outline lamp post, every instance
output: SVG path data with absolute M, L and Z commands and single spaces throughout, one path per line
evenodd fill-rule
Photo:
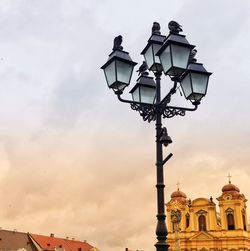
M 187 111 L 195 111 L 200 103 L 201 99 L 206 95 L 209 77 L 212 73 L 206 71 L 202 64 L 196 62 L 195 56 L 196 52 L 194 45 L 189 44 L 184 35 L 178 34 L 183 31 L 181 27 L 176 21 L 170 21 L 168 25 L 170 35 L 166 36 L 161 35 L 159 23 L 153 22 L 152 34 L 148 41 L 148 43 L 141 53 L 145 59 L 139 69 L 139 77 L 135 85 L 131 90 L 132 100 L 127 100 L 122 98 L 123 91 L 130 83 L 133 69 L 136 64 L 130 57 L 128 52 L 124 51 L 122 45 L 122 36 L 118 36 L 114 40 L 113 52 L 109 56 L 108 61 L 101 67 L 104 71 L 108 87 L 112 89 L 120 101 L 126 103 L 130 104 L 132 109 L 139 112 L 145 122 L 155 121 L 156 135 L 156 168 L 157 182 L 156 186 L 157 190 L 157 222 L 156 231 L 157 241 L 155 245 L 157 251 L 167 251 L 169 246 L 167 243 L 167 229 L 165 219 L 164 186 L 165 188 L 163 166 L 173 154 L 169 154 L 166 158 L 163 158 L 163 147 L 173 142 L 167 132 L 167 128 L 162 126 L 162 118 L 171 118 L 175 116 L 184 116 Z M 191 102 L 191 107 L 182 107 L 170 105 L 172 95 L 175 95 L 178 88 L 182 88 L 185 98 Z M 172 83 L 167 94 L 162 99 L 161 88 L 161 79 L 162 73 L 170 77 Z M 154 74 L 154 78 L 149 76 L 149 71 Z

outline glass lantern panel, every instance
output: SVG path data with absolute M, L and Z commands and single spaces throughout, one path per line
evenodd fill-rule
M 117 61 L 117 81 L 121 82 L 127 85 L 129 85 L 131 76 L 132 75 L 133 67 L 133 66 L 127 63 L 121 61 Z
M 184 47 L 177 45 L 172 44 L 171 46 L 172 52 L 173 66 L 180 68 L 186 69 L 187 67 L 188 62 L 190 53 L 190 48 Z
M 154 62 L 153 51 L 152 46 L 151 44 L 147 50 L 144 55 L 148 68 L 149 69 L 153 66 Z
M 155 55 L 159 50 L 160 49 L 162 45 L 157 44 L 153 44 L 153 48 L 154 58 L 154 62 L 160 64 L 161 63 L 159 57 Z
M 167 73 L 172 66 L 171 60 L 170 47 L 171 46 L 167 46 L 164 51 L 163 51 L 159 57 L 160 57 L 160 59 L 164 72 Z
M 112 63 L 107 66 L 104 70 L 105 75 L 106 77 L 107 83 L 109 87 L 116 81 L 115 68 L 115 61 L 112 62 Z
M 192 94 L 192 89 L 191 85 L 190 74 L 187 74 L 183 80 L 181 82 L 181 86 L 184 94 L 187 99 L 188 99 L 191 94 Z
M 206 93 L 208 81 L 208 75 L 201 74 L 197 73 L 191 73 L 192 82 L 193 88 L 193 92 L 195 93 L 202 94 L 204 96 Z
M 132 94 L 132 97 L 134 101 L 139 102 L 140 102 L 139 88 L 136 88 Z
M 150 88 L 142 86 L 140 87 L 141 101 L 141 102 L 146 103 L 148 103 L 153 104 L 155 99 L 156 91 L 156 89 L 154 88 Z

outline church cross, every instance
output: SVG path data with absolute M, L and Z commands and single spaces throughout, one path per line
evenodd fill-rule
M 231 177 L 230 172 L 227 177 L 228 177 L 229 181 L 229 184 L 231 184 L 231 179 L 232 175 Z
M 180 184 L 179 180 L 176 184 L 177 186 L 177 190 L 179 191 Z

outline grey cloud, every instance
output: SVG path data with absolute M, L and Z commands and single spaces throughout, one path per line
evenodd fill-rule
M 189 41 L 198 47 L 197 57 L 209 70 L 213 71 L 207 96 L 197 111 L 183 117 L 164 120 L 174 144 L 164 149 L 165 155 L 172 151 L 174 156 L 165 166 L 166 201 L 180 180 L 183 191 L 191 198 L 218 196 L 221 188 L 227 181 L 228 171 L 233 174 L 232 180 L 249 199 L 250 195 L 247 187 L 249 176 L 249 125 L 248 51 L 249 1 L 215 1 L 205 2 L 195 1 L 172 3 L 171 10 L 165 0 L 159 1 L 161 8 L 146 1 L 136 1 L 128 0 L 123 7 L 119 1 L 108 0 L 104 1 L 28 1 L 22 0 L 0 5 L 0 25 L 2 32 L 0 46 L 4 60 L 0 65 L 1 86 L 0 99 L 0 110 L 2 122 L 0 127 L 1 143 L 0 156 L 1 160 L 0 195 L 3 204 L 0 212 L 1 226 L 8 229 L 15 228 L 36 233 L 76 237 L 82 240 L 86 239 L 103 250 L 148 249 L 154 245 L 155 211 L 155 145 L 154 125 L 143 122 L 138 113 L 131 111 L 129 106 L 120 103 L 106 85 L 103 73 L 99 68 L 106 60 L 111 50 L 114 36 L 120 34 L 124 35 L 124 46 L 134 60 L 140 62 L 142 58 L 140 53 L 150 36 L 152 21 L 160 21 L 162 30 L 166 34 L 168 21 L 175 19 L 181 23 Z

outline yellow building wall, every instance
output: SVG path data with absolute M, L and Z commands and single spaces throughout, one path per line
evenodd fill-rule
M 212 198 L 208 199 L 204 198 L 198 198 L 192 201 L 189 201 L 184 198 L 173 198 L 166 204 L 167 224 L 169 233 L 168 237 L 169 251 L 204 251 L 208 250 L 213 251 L 230 251 L 239 250 L 250 251 L 250 234 L 247 223 L 246 202 L 247 201 L 243 195 L 237 193 L 229 196 L 223 193 L 218 199 L 219 205 L 219 212 L 216 211 L 216 204 L 214 203 Z M 173 230 L 173 224 L 171 221 L 171 212 L 177 210 L 177 209 L 181 211 L 181 220 L 179 224 L 178 238 L 180 243 L 176 246 L 176 234 Z M 235 230 L 228 230 L 227 214 L 229 213 L 233 214 Z M 206 230 L 202 231 L 199 230 L 199 224 L 198 220 L 200 215 L 204 215 L 206 220 Z M 186 215 L 189 214 L 189 227 L 186 226 Z M 245 214 L 245 220 L 246 232 L 244 229 L 243 219 L 242 214 Z

